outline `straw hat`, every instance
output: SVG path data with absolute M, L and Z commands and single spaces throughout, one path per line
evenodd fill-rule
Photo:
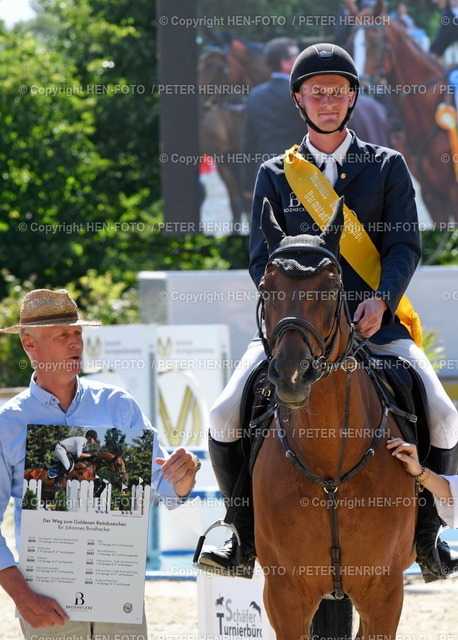
M 24 297 L 20 313 L 20 324 L 4 329 L 0 329 L 1 333 L 19 333 L 21 329 L 57 326 L 101 326 L 100 322 L 83 321 L 79 318 L 77 305 L 64 288 L 56 291 L 44 289 L 38 289 L 30 292 Z

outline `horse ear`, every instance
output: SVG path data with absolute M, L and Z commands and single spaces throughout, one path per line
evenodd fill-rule
M 265 197 L 263 201 L 263 206 L 261 216 L 261 227 L 267 242 L 269 253 L 279 246 L 280 242 L 285 238 L 285 234 L 278 224 L 270 201 Z
M 322 232 L 320 237 L 325 241 L 326 246 L 334 255 L 338 256 L 340 239 L 344 228 L 344 213 L 343 209 L 344 205 L 344 198 L 342 195 L 335 205 L 332 217 L 324 231 Z

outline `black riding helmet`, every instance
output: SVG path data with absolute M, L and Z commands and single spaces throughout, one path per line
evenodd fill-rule
M 319 133 L 332 133 L 336 131 L 342 131 L 350 118 L 355 106 L 360 84 L 357 71 L 353 60 L 349 54 L 342 48 L 334 44 L 326 43 L 320 43 L 308 47 L 300 53 L 294 63 L 290 76 L 290 93 L 300 111 L 303 118 L 309 126 Z M 308 117 L 307 113 L 298 103 L 294 94 L 299 91 L 300 87 L 305 80 L 318 75 L 339 75 L 348 79 L 351 87 L 355 92 L 355 99 L 352 106 L 348 110 L 346 116 L 338 129 L 329 132 L 319 129 Z
M 97 437 L 97 433 L 95 430 L 89 429 L 91 430 L 86 431 L 85 435 L 86 439 L 93 438 L 91 439 L 97 440 L 98 436 Z

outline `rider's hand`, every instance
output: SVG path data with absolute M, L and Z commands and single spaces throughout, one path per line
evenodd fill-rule
M 192 489 L 194 485 L 196 473 L 200 467 L 200 462 L 196 456 L 183 448 L 178 448 L 168 459 L 156 458 L 155 462 L 160 465 L 165 478 L 169 482 L 173 483 L 176 494 L 181 497 L 186 496 Z
M 387 308 L 386 302 L 380 298 L 375 297 L 363 301 L 358 306 L 354 315 L 353 321 L 356 329 L 361 336 L 368 339 L 380 329 L 384 313 Z

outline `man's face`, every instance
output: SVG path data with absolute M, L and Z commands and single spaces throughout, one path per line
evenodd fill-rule
M 56 327 L 44 327 L 23 336 L 23 344 L 31 359 L 34 369 L 38 372 L 42 372 L 57 379 L 63 379 L 74 376 L 81 371 L 83 345 L 82 328 L 78 326 L 58 326 Z
M 324 131 L 332 131 L 338 128 L 343 121 L 349 108 L 354 104 L 355 94 L 351 89 L 349 80 L 339 75 L 322 75 L 313 77 L 305 81 L 300 87 L 300 91 L 295 93 L 296 99 L 300 105 L 305 109 L 309 118 L 316 126 Z
M 280 65 L 280 71 L 285 74 L 289 75 L 290 74 L 295 61 L 298 56 L 300 52 L 299 48 L 295 46 L 290 46 L 288 52 L 288 57 L 281 60 Z

